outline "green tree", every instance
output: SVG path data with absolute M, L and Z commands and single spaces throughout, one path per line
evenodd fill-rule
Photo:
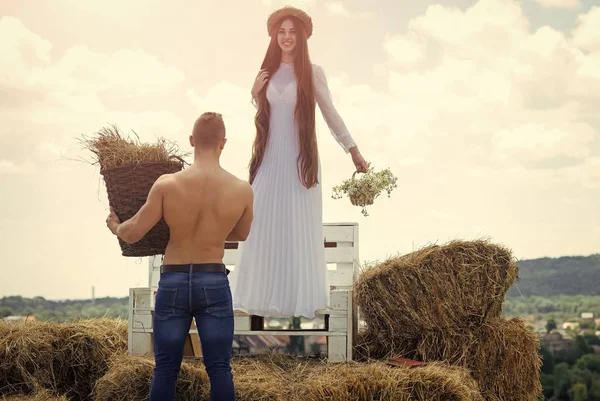
M 586 354 L 581 357 L 577 362 L 575 366 L 577 369 L 590 371 L 591 372 L 600 373 L 600 355 L 596 354 Z
M 551 374 L 541 373 L 540 377 L 541 385 L 542 383 L 543 393 L 544 399 L 547 400 L 551 398 L 554 394 L 554 389 L 555 385 L 554 380 L 554 376 Z
M 573 401 L 588 401 L 588 394 L 586 385 L 583 383 L 576 383 L 569 391 L 569 399 Z
M 553 330 L 557 329 L 557 324 L 555 320 L 555 319 L 552 318 L 548 320 L 546 326 L 547 333 L 549 333 Z
M 542 363 L 541 372 L 547 374 L 552 375 L 554 369 L 555 363 L 554 356 L 550 353 L 546 347 L 542 346 L 540 351 L 542 359 Z
M 584 337 L 588 345 L 592 346 L 593 345 L 600 345 L 600 337 L 597 336 L 593 334 L 585 334 Z
M 595 327 L 595 322 L 589 321 L 585 321 L 580 323 L 580 328 L 582 329 L 593 330 Z
M 13 314 L 11 308 L 5 306 L 1 306 L 0 309 L 0 319 L 10 316 Z
M 563 399 L 568 401 L 569 397 L 569 391 L 571 388 L 571 379 L 572 373 L 569 364 L 563 362 L 556 365 L 553 372 L 554 380 L 554 396 L 559 400 Z
M 591 401 L 600 401 L 600 376 L 597 376 L 592 384 L 592 385 L 588 393 L 588 400 Z

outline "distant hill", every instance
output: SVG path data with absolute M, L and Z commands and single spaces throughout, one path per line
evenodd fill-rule
M 513 299 L 522 295 L 528 299 L 532 297 L 583 296 L 600 296 L 600 254 L 595 255 L 553 258 L 544 258 L 529 260 L 523 260 L 519 262 L 519 271 L 520 279 L 517 283 L 519 291 L 515 285 L 509 290 L 507 297 Z M 90 300 L 77 300 L 57 301 L 47 300 L 41 297 L 31 298 L 25 298 L 18 296 L 0 298 L 0 319 L 12 315 L 33 315 L 42 320 L 66 321 L 79 318 L 112 317 L 127 318 L 128 312 L 128 297 L 116 298 L 112 297 L 96 299 L 94 303 Z
M 550 297 L 560 295 L 600 295 L 600 253 L 589 256 L 580 256 L 523 260 L 519 262 L 519 279 L 517 283 L 518 289 L 515 285 L 508 291 L 507 297 L 534 296 Z
M 47 300 L 42 297 L 28 298 L 24 298 L 20 296 L 11 296 L 9 297 L 0 298 L 0 319 L 7 316 L 15 315 L 26 316 L 31 315 L 41 320 L 65 321 L 69 321 L 73 319 L 106 317 L 119 318 L 127 318 L 128 314 L 128 297 L 118 298 L 109 297 L 95 299 L 92 304 L 92 300 L 77 300 L 57 301 Z

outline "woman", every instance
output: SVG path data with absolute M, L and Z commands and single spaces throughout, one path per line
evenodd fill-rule
M 331 131 L 344 150 L 351 155 L 355 168 L 360 172 L 366 172 L 367 165 L 332 103 L 325 75 L 321 67 L 311 63 L 306 42 L 312 33 L 312 20 L 305 12 L 292 7 L 285 7 L 271 14 L 267 22 L 268 32 L 271 38 L 262 66 L 252 89 L 253 102 L 258 111 L 255 118 L 256 134 L 250 166 L 250 181 L 254 190 L 254 220 L 248 240 L 240 246 L 240 255 L 235 271 L 237 285 L 233 294 L 234 308 L 254 315 L 277 317 L 303 316 L 312 319 L 316 310 L 328 307 L 328 292 L 322 220 L 322 189 L 320 183 L 320 166 L 315 128 L 315 112 L 317 103 Z

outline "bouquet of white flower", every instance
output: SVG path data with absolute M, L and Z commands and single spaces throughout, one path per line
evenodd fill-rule
M 346 180 L 341 184 L 333 188 L 332 199 L 341 199 L 346 194 L 350 199 L 353 206 L 362 206 L 362 215 L 369 216 L 365 206 L 373 204 L 375 198 L 385 191 L 390 198 L 392 190 L 397 187 L 397 179 L 388 168 L 375 173 L 369 162 L 367 172 L 359 178 L 356 178 L 356 172 L 353 173 L 352 177 Z

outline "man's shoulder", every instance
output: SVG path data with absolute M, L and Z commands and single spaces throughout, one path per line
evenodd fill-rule
M 248 181 L 241 179 L 234 175 L 230 173 L 228 173 L 232 181 L 231 183 L 232 187 L 234 187 L 236 191 L 237 192 L 243 195 L 251 195 L 253 194 L 253 190 L 251 185 Z
M 163 174 L 159 176 L 155 182 L 156 187 L 157 186 L 166 187 L 170 185 L 175 182 L 177 173 L 169 173 L 167 174 Z
M 235 177 L 235 180 L 237 188 L 241 191 L 245 193 L 251 193 L 253 192 L 251 184 L 248 181 Z

